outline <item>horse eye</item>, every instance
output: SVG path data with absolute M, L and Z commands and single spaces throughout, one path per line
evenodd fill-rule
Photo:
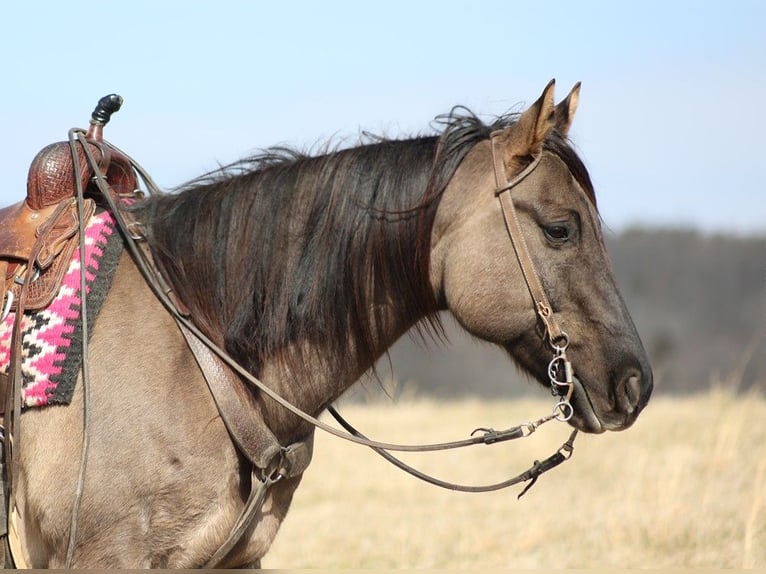
M 563 225 L 551 225 L 549 226 L 544 226 L 543 229 L 546 236 L 549 240 L 556 242 L 563 242 L 569 239 L 569 231 L 567 227 Z

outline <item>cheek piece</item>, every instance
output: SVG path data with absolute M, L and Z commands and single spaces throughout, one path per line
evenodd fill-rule
M 511 194 L 511 190 L 522 181 L 538 167 L 542 157 L 541 153 L 535 155 L 532 162 L 512 179 L 508 181 L 502 157 L 501 148 L 497 141 L 501 131 L 491 133 L 490 139 L 496 188 L 495 193 L 499 200 L 508 234 L 530 294 L 536 314 L 543 324 L 542 338 L 547 341 L 553 351 L 553 357 L 548 366 L 551 393 L 558 398 L 553 410 L 556 420 L 567 421 L 572 417 L 574 411 L 570 401 L 574 390 L 574 371 L 566 353 L 570 341 L 568 335 L 560 326 L 540 281 L 523 235 Z

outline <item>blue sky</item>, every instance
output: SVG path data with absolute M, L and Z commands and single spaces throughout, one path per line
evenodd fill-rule
M 766 171 L 763 142 L 766 131 L 766 2 L 748 1 L 521 2 L 482 0 L 463 1 L 311 2 L 177 1 L 83 2 L 46 1 L 5 3 L 0 18 L 2 73 L 0 112 L 5 132 L 0 155 L 0 206 L 23 198 L 28 166 L 40 147 L 65 138 L 69 127 L 85 127 L 97 99 L 110 92 L 122 94 L 126 103 L 106 129 L 106 137 L 140 161 L 163 187 L 172 187 L 207 170 L 276 143 L 308 148 L 330 139 L 352 143 L 362 129 L 397 137 L 429 132 L 432 118 L 459 103 L 489 117 L 534 101 L 550 78 L 556 78 L 559 98 L 577 81 L 583 81 L 581 104 L 571 135 L 594 179 L 604 220 L 615 231 L 632 224 L 693 226 L 706 231 L 766 234 Z

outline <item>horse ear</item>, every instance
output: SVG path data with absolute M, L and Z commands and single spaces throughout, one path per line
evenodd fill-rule
M 563 137 L 567 136 L 575 113 L 578 106 L 581 83 L 577 82 L 572 89 L 567 97 L 555 107 L 554 116 L 555 128 Z
M 551 80 L 545 88 L 539 99 L 521 114 L 517 122 L 506 129 L 505 133 L 501 135 L 505 148 L 505 157 L 506 165 L 512 168 L 517 162 L 515 158 L 527 157 L 531 155 L 536 155 L 541 152 L 544 139 L 554 127 L 554 95 L 555 80 Z

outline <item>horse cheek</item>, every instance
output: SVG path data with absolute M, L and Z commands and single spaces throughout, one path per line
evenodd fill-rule
M 499 254 L 495 255 L 491 249 L 483 251 L 466 250 L 447 267 L 445 274 L 445 294 L 448 307 L 460 325 L 473 335 L 487 341 L 499 344 L 505 344 L 520 337 L 524 331 L 534 326 L 534 315 L 531 311 L 531 306 L 527 300 L 529 296 L 515 274 L 520 273 L 514 265 Z

